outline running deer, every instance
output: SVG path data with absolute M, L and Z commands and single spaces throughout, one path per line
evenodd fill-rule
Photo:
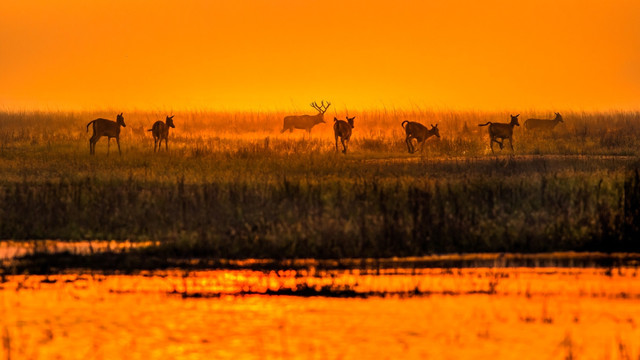
M 552 131 L 559 123 L 564 122 L 562 117 L 559 113 L 555 113 L 555 118 L 551 120 L 547 119 L 529 119 L 525 121 L 524 126 L 527 130 L 535 130 Z
M 500 149 L 503 149 L 503 143 L 505 139 L 509 139 L 510 143 L 510 146 L 513 152 L 512 138 L 514 126 L 519 126 L 518 118 L 519 114 L 514 116 L 510 114 L 511 118 L 511 123 L 496 123 L 488 122 L 484 124 L 479 124 L 479 126 L 484 126 L 489 125 L 490 145 L 492 153 L 494 153 L 493 146 L 493 142 L 499 143 Z M 501 141 L 496 140 L 500 137 Z
M 313 115 L 287 116 L 284 119 L 283 129 L 280 131 L 283 133 L 288 130 L 292 133 L 294 129 L 303 129 L 308 131 L 310 137 L 311 129 L 316 125 L 321 123 L 325 123 L 323 118 L 324 114 L 328 108 L 332 104 L 329 102 L 325 105 L 323 99 L 320 106 L 315 102 L 311 103 L 310 106 L 317 110 L 319 114 Z
M 429 137 L 434 136 L 440 137 L 439 133 L 438 124 L 435 125 L 431 124 L 431 129 L 427 129 L 427 127 L 417 122 L 411 122 L 404 120 L 401 125 L 404 129 L 406 133 L 406 137 L 405 141 L 407 145 L 409 153 L 415 153 L 415 147 L 412 142 L 413 138 L 417 140 L 417 145 L 422 143 L 421 150 L 422 151 L 425 142 Z
M 338 138 L 341 137 L 341 142 L 343 146 L 343 153 L 346 154 L 347 152 L 347 145 L 350 140 L 352 134 L 352 130 L 354 127 L 354 121 L 355 117 L 351 118 L 347 117 L 347 121 L 339 120 L 334 116 L 334 133 L 335 137 L 336 151 L 339 151 L 338 142 Z
M 123 112 L 117 115 L 117 119 L 114 123 L 114 121 L 101 118 L 96 119 L 89 122 L 86 127 L 88 133 L 88 129 L 91 124 L 93 124 L 93 134 L 90 140 L 90 154 L 95 156 L 95 146 L 97 142 L 102 136 L 106 136 L 108 139 L 108 148 L 107 155 L 109 154 L 110 142 L 110 138 L 115 138 L 118 146 L 119 153 L 121 156 L 121 152 L 119 143 L 120 127 L 126 127 L 123 116 Z
M 157 121 L 153 124 L 152 129 L 148 129 L 148 131 L 151 131 L 154 139 L 154 152 L 160 148 L 163 140 L 165 141 L 165 147 L 168 152 L 168 142 L 169 128 L 175 128 L 173 121 L 174 114 L 171 117 L 167 116 L 165 122 Z

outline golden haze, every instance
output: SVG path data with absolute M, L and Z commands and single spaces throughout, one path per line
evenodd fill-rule
M 470 109 L 569 108 L 578 109 L 636 109 L 640 95 L 640 37 L 637 26 L 640 2 L 631 0 L 597 1 L 568 0 L 514 1 L 352 1 L 332 0 L 318 1 L 248 0 L 226 1 L 79 1 L 8 0 L 0 3 L 0 109 L 83 109 L 113 107 L 119 109 L 204 109 L 237 110 L 305 109 L 311 100 L 330 99 L 338 112 L 346 108 L 397 107 L 424 107 Z

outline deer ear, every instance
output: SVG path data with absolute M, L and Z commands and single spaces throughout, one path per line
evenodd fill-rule
M 519 117 L 520 115 L 521 114 L 517 114 L 516 117 Z

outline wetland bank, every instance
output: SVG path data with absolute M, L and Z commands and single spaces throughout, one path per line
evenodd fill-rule
M 120 137 L 122 155 L 106 154 L 106 143 L 97 143 L 95 156 L 90 156 L 85 122 L 110 113 L 0 113 L 0 238 L 8 241 L 2 265 L 2 333 L 4 354 L 28 358 L 111 358 L 157 358 L 198 356 L 262 358 L 354 358 L 383 351 L 390 357 L 508 357 L 636 358 L 640 349 L 637 341 L 638 285 L 636 274 L 640 232 L 638 158 L 640 146 L 640 116 L 636 113 L 595 113 L 563 112 L 565 123 L 544 134 L 514 130 L 514 153 L 508 149 L 491 156 L 486 134 L 474 124 L 503 120 L 509 114 L 415 111 L 373 111 L 357 113 L 348 154 L 336 153 L 330 128 L 315 127 L 312 134 L 279 134 L 283 113 L 176 113 L 168 151 L 153 152 L 153 138 L 126 130 Z M 406 119 L 438 124 L 441 139 L 429 139 L 416 154 L 408 154 L 400 123 Z M 128 126 L 134 129 L 165 117 L 147 112 L 123 112 Z M 443 261 L 447 256 L 476 257 L 475 262 Z M 578 261 L 591 251 L 600 260 Z M 513 256 L 539 260 L 503 262 Z

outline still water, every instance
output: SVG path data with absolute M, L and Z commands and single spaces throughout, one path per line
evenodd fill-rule
M 640 355 L 640 283 L 636 269 L 627 267 L 612 270 L 589 268 L 501 268 L 445 269 L 393 269 L 381 271 L 270 271 L 224 270 L 191 272 L 177 271 L 152 272 L 133 275 L 104 275 L 80 273 L 51 276 L 5 276 L 0 287 L 0 359 L 418 359 L 422 358 L 451 359 L 637 359 Z

